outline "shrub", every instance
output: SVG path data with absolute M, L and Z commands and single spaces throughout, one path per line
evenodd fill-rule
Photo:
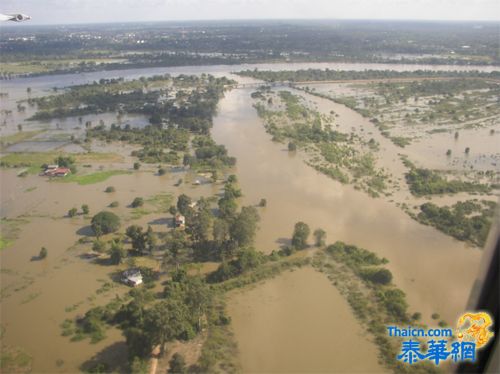
M 419 321 L 421 319 L 422 315 L 420 312 L 416 312 L 412 315 L 412 319 L 416 321 Z
M 139 197 L 137 197 L 132 201 L 131 206 L 134 208 L 136 208 L 144 205 L 144 201 L 143 198 Z
M 71 208 L 68 212 L 68 216 L 70 217 L 74 217 L 77 213 L 77 209 L 75 208 Z
M 186 373 L 187 369 L 184 358 L 181 354 L 177 353 L 175 353 L 169 362 L 169 373 L 180 374 Z
M 106 251 L 106 243 L 103 241 L 99 240 L 95 240 L 92 246 L 92 250 L 96 252 L 103 253 Z
M 105 190 L 106 193 L 111 193 L 117 191 L 114 189 L 116 188 L 112 186 L 108 186 Z
M 392 273 L 387 269 L 383 268 L 380 268 L 376 269 L 366 269 L 361 272 L 361 276 L 365 279 L 370 281 L 374 283 L 381 284 L 385 285 L 390 283 L 392 280 Z
M 110 203 L 109 206 L 109 207 L 114 208 L 118 207 L 119 206 L 119 202 L 118 201 L 114 201 Z
M 39 253 L 39 258 L 42 259 L 46 258 L 48 254 L 48 252 L 46 248 L 44 247 L 42 247 Z
M 133 165 L 134 170 L 139 170 L 141 166 L 142 165 L 138 162 L 135 162 Z
M 85 215 L 89 214 L 89 206 L 87 204 L 83 204 L 81 207 L 83 215 L 84 214 Z

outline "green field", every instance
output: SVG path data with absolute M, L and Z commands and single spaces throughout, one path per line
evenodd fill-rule
M 105 171 L 88 174 L 84 175 L 72 174 L 68 176 L 61 178 L 55 179 L 52 181 L 66 183 L 74 182 L 80 185 L 86 185 L 98 183 L 102 182 L 113 176 L 117 175 L 130 174 L 131 172 L 123 170 L 108 170 L 110 171 Z

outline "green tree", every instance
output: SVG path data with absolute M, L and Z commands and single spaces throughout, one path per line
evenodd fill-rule
M 246 248 L 239 251 L 235 264 L 238 269 L 240 273 L 256 268 L 262 261 L 262 257 L 260 253 L 254 250 L 256 249 L 249 247 L 251 248 Z
M 258 222 L 260 219 L 258 212 L 256 208 L 251 206 L 243 207 L 241 211 L 236 218 L 230 227 L 230 236 L 232 240 L 236 242 L 240 246 L 245 246 L 250 245 L 253 243 L 255 236 Z
M 128 327 L 124 332 L 125 337 L 128 350 L 129 357 L 135 357 L 144 358 L 148 357 L 151 353 L 153 348 L 153 344 L 146 333 L 141 328 L 135 327 Z
M 228 198 L 222 197 L 224 198 L 219 199 L 218 204 L 220 216 L 223 218 L 229 219 L 235 216 L 237 211 L 238 207 L 236 200 L 232 198 Z
M 148 226 L 148 229 L 146 233 L 146 242 L 147 250 L 151 253 L 153 252 L 155 247 L 157 243 L 157 239 L 155 234 L 151 226 Z
M 177 230 L 171 230 L 167 235 L 165 239 L 165 246 L 168 252 L 167 260 L 170 255 L 173 259 L 175 264 L 177 264 L 178 257 L 181 252 L 189 247 L 188 239 L 185 232 Z
M 42 247 L 39 253 L 39 259 L 43 259 L 47 257 L 48 253 L 48 250 L 44 247 Z
M 313 235 L 315 239 L 315 244 L 317 247 L 321 247 L 325 245 L 326 233 L 323 229 L 319 228 L 314 231 Z
M 185 361 L 183 356 L 180 354 L 176 352 L 172 357 L 170 361 L 169 362 L 169 368 L 168 372 L 174 374 L 183 374 L 187 373 L 187 369 Z
M 127 253 L 123 246 L 121 242 L 117 241 L 113 241 L 111 242 L 110 253 L 110 260 L 112 264 L 117 265 L 121 263 L 125 257 L 126 257 Z
M 151 308 L 146 310 L 144 326 L 144 330 L 153 346 L 160 345 L 160 355 L 163 355 L 165 348 L 165 343 L 177 339 L 184 339 L 193 335 L 192 331 L 192 327 L 189 322 L 189 312 L 185 304 L 174 298 L 170 298 L 157 303 Z
M 135 251 L 142 252 L 146 249 L 146 236 L 144 232 L 142 227 L 137 225 L 132 225 L 126 228 L 126 235 L 130 238 L 132 243 L 132 247 Z
M 391 282 L 393 277 L 391 272 L 387 269 L 384 268 L 380 269 L 369 269 L 362 271 L 361 275 L 366 279 L 374 283 L 381 284 L 388 284 Z
M 229 199 L 234 199 L 238 198 L 242 196 L 241 190 L 238 187 L 236 182 L 229 182 L 229 180 L 225 183 L 224 190 L 224 198 Z
M 187 214 L 190 208 L 190 203 L 191 205 L 192 201 L 190 197 L 184 194 L 180 194 L 177 201 L 177 210 L 181 213 L 179 214 L 185 215 Z
M 206 209 L 199 212 L 190 220 L 187 228 L 194 242 L 205 242 L 209 240 L 209 236 L 211 232 L 212 222 L 213 221 L 212 214 Z
M 148 358 L 142 359 L 136 356 L 133 359 L 130 366 L 130 373 L 133 374 L 149 374 L 150 370 L 149 369 L 149 362 Z
M 81 207 L 83 215 L 84 214 L 85 215 L 89 214 L 89 206 L 87 204 L 83 204 Z
M 296 151 L 297 147 L 295 143 L 291 142 L 289 142 L 288 145 L 288 149 L 291 153 L 292 152 Z
M 72 217 L 76 216 L 77 212 L 77 209 L 75 208 L 71 208 L 68 212 L 68 216 L 71 217 Z
M 225 242 L 229 239 L 229 225 L 227 221 L 225 220 L 219 219 L 215 219 L 213 226 L 213 237 L 215 242 L 219 245 L 220 245 Z
M 55 163 L 61 167 L 71 168 L 74 166 L 75 162 L 75 161 L 74 157 L 70 156 L 61 156 L 63 155 L 59 156 L 55 159 Z
M 101 211 L 94 216 L 91 221 L 91 226 L 96 236 L 98 237 L 103 234 L 106 234 L 114 232 L 118 230 L 120 226 L 120 220 L 118 216 L 111 212 Z
M 292 247 L 299 250 L 304 249 L 307 247 L 307 242 L 310 232 L 309 226 L 306 223 L 302 222 L 297 222 L 295 225 L 293 234 L 292 239 Z

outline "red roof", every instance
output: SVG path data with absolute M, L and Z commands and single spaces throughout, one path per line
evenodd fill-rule
M 71 172 L 69 168 L 59 167 L 59 168 L 48 170 L 45 174 L 49 176 L 58 175 L 65 175 Z

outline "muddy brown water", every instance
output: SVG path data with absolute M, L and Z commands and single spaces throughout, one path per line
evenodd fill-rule
M 278 277 L 260 284 L 249 290 L 232 292 L 229 310 L 237 343 L 241 353 L 241 364 L 244 372 L 253 373 L 358 372 L 382 372 L 385 370 L 377 363 L 377 349 L 368 339 L 368 334 L 360 327 L 348 305 L 338 291 L 331 284 L 325 275 L 316 271 L 311 267 L 305 267 L 291 272 L 286 272 Z
M 267 199 L 267 207 L 260 209 L 261 216 L 260 229 L 257 235 L 256 247 L 269 253 L 284 243 L 288 243 L 295 223 L 300 220 L 308 223 L 312 230 L 320 227 L 327 231 L 328 242 L 340 240 L 361 246 L 389 259 L 388 267 L 393 272 L 395 283 L 406 292 L 411 311 L 418 311 L 424 314 L 424 321 L 431 322 L 429 316 L 435 311 L 452 324 L 464 308 L 478 268 L 481 252 L 447 236 L 430 227 L 424 226 L 416 222 L 398 208 L 383 199 L 374 199 L 348 186 L 340 184 L 305 165 L 300 155 L 290 155 L 283 144 L 272 143 L 261 122 L 251 105 L 250 91 L 236 90 L 227 94 L 220 104 L 219 114 L 216 118 L 213 133 L 216 141 L 226 145 L 230 153 L 238 159 L 237 172 L 246 204 L 256 204 L 262 197 Z M 344 121 L 351 121 L 353 126 L 362 121 L 362 117 L 351 111 Z M 305 346 L 310 342 L 297 342 Z M 236 329 L 237 338 L 240 332 Z
M 238 159 L 236 171 L 245 194 L 242 204 L 257 204 L 262 197 L 268 200 L 267 208 L 259 208 L 262 217 L 256 243 L 257 248 L 268 253 L 289 240 L 294 224 L 301 219 L 313 228 L 321 227 L 327 231 L 329 243 L 339 239 L 359 245 L 388 258 L 395 283 L 407 293 L 411 311 L 421 311 L 428 322 L 430 313 L 438 312 L 451 323 L 463 309 L 480 259 L 480 250 L 469 248 L 429 227 L 414 222 L 398 208 L 381 199 L 372 199 L 363 193 L 339 184 L 305 165 L 300 154 L 290 156 L 285 146 L 271 142 L 253 108 L 249 89 L 227 92 L 220 104 L 213 131 L 216 141 L 226 145 L 230 154 Z M 25 214 L 32 215 L 28 223 L 20 227 L 19 238 L 13 245 L 1 252 L 1 284 L 9 295 L 1 300 L 1 322 L 6 330 L 2 343 L 20 347 L 33 357 L 33 372 L 76 372 L 81 363 L 95 355 L 116 356 L 115 361 L 123 360 L 123 338 L 118 330 L 110 330 L 105 341 L 92 345 L 87 341 L 70 343 L 68 338 L 60 336 L 60 322 L 86 311 L 92 304 L 101 305 L 117 293 L 126 292 L 127 288 L 118 286 L 106 294 L 97 296 L 95 292 L 109 277 L 110 269 L 81 260 L 70 247 L 87 232 L 88 220 L 80 216 L 71 219 L 63 217 L 70 208 L 88 204 L 92 213 L 104 209 L 112 200 L 121 202 L 116 212 L 126 217 L 130 216 L 128 205 L 135 196 L 149 197 L 160 193 L 186 193 L 193 197 L 213 195 L 221 186 L 206 185 L 197 187 L 185 183 L 179 188 L 172 186 L 183 175 L 176 173 L 160 177 L 145 171 L 113 177 L 102 183 L 84 186 L 73 183 L 51 183 L 38 176 L 18 178 L 15 170 L 0 170 L 1 217 L 13 218 Z M 251 370 L 288 371 L 290 361 L 307 370 L 308 360 L 296 357 L 300 349 L 316 358 L 318 371 L 330 367 L 342 370 L 347 361 L 332 362 L 330 347 L 337 347 L 332 331 L 339 336 L 347 335 L 344 356 L 354 359 L 358 346 L 367 358 L 356 363 L 362 371 L 376 368 L 375 349 L 349 314 L 347 304 L 323 276 L 310 269 L 283 275 L 250 291 L 230 298 L 229 307 L 234 320 L 235 337 L 241 348 L 240 358 L 244 368 Z M 231 70 L 242 70 L 252 66 L 146 70 L 63 76 L 57 85 L 75 84 L 115 74 L 130 77 L 168 72 L 227 74 Z M 33 86 L 33 94 L 46 94 L 55 81 L 56 77 L 41 77 L 30 80 L 18 80 L 2 83 L 2 91 L 14 92 L 8 101 L 26 95 L 26 86 Z M 152 224 L 154 229 L 164 229 L 166 215 L 156 213 L 139 219 L 140 224 Z M 355 112 L 340 113 L 346 126 L 366 125 Z M 270 339 L 263 322 L 277 314 L 282 318 Z M 43 245 L 49 249 L 49 257 L 44 261 L 30 261 Z M 265 351 L 255 346 L 271 347 L 266 340 L 291 349 Z M 340 325 L 327 311 L 337 311 L 346 322 Z M 102 192 L 108 184 L 117 187 L 117 193 L 109 194 Z M 314 324 L 303 324 L 304 318 L 315 318 Z M 64 310 L 76 304 L 80 305 L 70 313 Z M 293 68 L 286 65 L 273 65 L 275 69 Z M 307 304 L 314 305 L 319 311 L 308 310 Z M 292 67 L 323 67 L 309 64 Z M 316 333 L 307 335 L 307 325 Z M 251 316 L 247 318 L 245 313 L 250 307 Z M 305 339 L 295 339 L 304 333 Z M 279 360 L 270 357 L 275 353 Z
M 151 225 L 155 231 L 166 231 L 170 215 L 163 213 L 152 213 L 133 221 L 124 219 L 131 216 L 133 209 L 127 206 L 137 196 L 150 197 L 160 193 L 187 194 L 195 198 L 212 195 L 220 190 L 220 185 L 193 186 L 190 182 L 175 188 L 174 183 L 181 177 L 186 178 L 184 174 L 174 173 L 158 176 L 146 171 L 112 177 L 103 182 L 85 186 L 69 183 L 50 182 L 43 177 L 35 176 L 20 178 L 16 176 L 16 170 L 0 170 L 2 216 L 12 217 L 27 214 L 28 223 L 21 225 L 18 239 L 10 246 L 1 252 L 1 285 L 2 289 L 1 322 L 6 332 L 1 342 L 10 346 L 20 347 L 33 358 L 33 371 L 38 373 L 61 372 L 77 372 L 81 364 L 95 355 L 104 355 L 116 363 L 125 360 L 123 344 L 124 339 L 119 330 L 110 329 L 105 340 L 96 344 L 90 344 L 88 339 L 80 342 L 70 342 L 69 338 L 61 336 L 60 324 L 66 319 L 81 315 L 92 306 L 104 304 L 114 297 L 128 291 L 128 287 L 117 285 L 109 292 L 97 296 L 96 291 L 106 282 L 111 282 L 111 274 L 116 268 L 93 264 L 78 257 L 83 251 L 71 249 L 77 240 L 90 234 L 90 219 L 79 216 L 72 218 L 65 217 L 69 208 L 88 204 L 92 214 L 104 209 L 116 212 L 122 218 L 122 228 L 132 224 Z M 37 255 L 42 245 L 48 249 L 49 255 L 45 261 L 31 261 L 32 257 Z M 102 192 L 109 184 L 116 187 L 115 194 Z M 111 201 L 120 201 L 120 205 L 117 209 L 106 208 Z M 155 210 L 147 202 L 144 209 Z M 65 311 L 75 305 L 79 305 L 74 310 Z M 24 192 L 31 187 L 37 188 L 29 192 Z

